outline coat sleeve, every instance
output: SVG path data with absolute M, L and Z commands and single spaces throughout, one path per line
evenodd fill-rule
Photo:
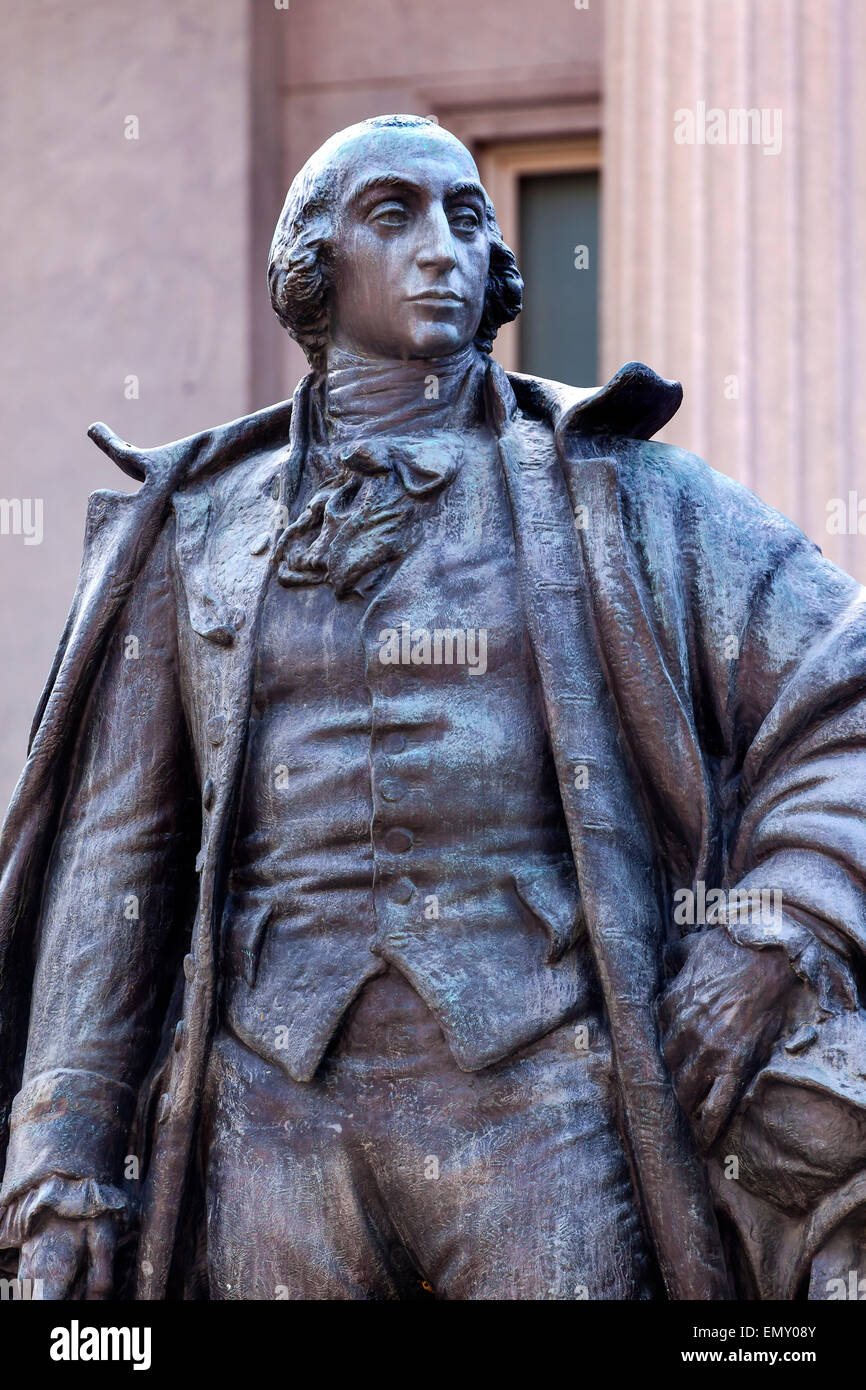
M 164 529 L 138 578 L 114 632 L 92 690 L 75 753 L 75 766 L 44 886 L 26 1056 L 21 1088 L 13 1104 L 9 1149 L 0 1202 L 18 1207 L 6 1211 L 7 1236 L 21 1237 L 37 1209 L 46 1204 L 73 1216 L 125 1205 L 121 1186 L 130 1125 L 139 1088 L 151 1062 L 182 943 L 184 870 L 197 829 L 197 802 L 178 675 L 176 611 L 169 557 L 171 536 Z
M 866 955 L 866 591 L 803 539 L 795 543 L 754 597 L 742 629 L 742 643 L 732 685 L 731 726 L 753 733 L 743 750 L 734 828 L 729 845 L 727 878 L 745 906 L 758 890 L 778 894 L 769 902 L 844 959 L 855 960 Z M 780 913 L 764 912 L 766 925 L 755 929 L 754 944 L 771 943 Z
M 720 733 L 730 756 L 720 799 L 728 798 L 724 909 L 719 920 L 734 940 L 753 949 L 784 948 L 802 984 L 793 994 L 782 1036 L 749 1087 L 721 1148 L 740 1157 L 740 1183 L 773 1205 L 812 1223 L 812 1250 L 828 1226 L 862 1203 L 861 1178 L 866 1166 L 866 1020 L 860 995 L 866 952 L 866 590 L 831 563 L 797 529 L 741 491 L 732 494 L 728 512 L 740 538 L 740 575 L 703 581 L 705 627 L 715 649 L 705 657 L 708 667 L 731 633 L 726 679 L 716 681 Z

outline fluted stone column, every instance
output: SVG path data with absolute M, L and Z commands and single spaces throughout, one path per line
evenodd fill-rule
M 866 5 L 843 0 L 606 0 L 602 357 L 606 373 L 628 358 L 640 358 L 685 384 L 684 407 L 662 437 L 693 449 L 791 516 L 830 557 L 866 581 L 866 535 L 858 532 L 857 503 L 866 506 L 866 102 L 861 72 L 866 51 Z M 756 143 L 743 143 L 739 111 L 765 113 Z

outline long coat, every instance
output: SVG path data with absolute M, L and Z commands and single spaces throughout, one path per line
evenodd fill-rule
M 725 1298 L 731 1293 L 705 1161 L 698 1155 L 662 1059 L 655 1008 L 665 981 L 665 948 L 676 936 L 670 905 L 677 890 L 697 885 L 779 889 L 801 924 L 818 920 L 851 954 L 866 951 L 866 632 L 862 591 L 788 521 L 692 455 L 650 440 L 680 404 L 681 388 L 632 362 L 596 393 L 490 369 L 489 387 L 514 525 L 520 582 L 589 933 L 612 1036 L 624 1129 L 645 1218 L 669 1298 Z M 0 1039 L 4 1061 L 5 1115 L 20 1083 L 33 948 L 78 738 L 97 714 L 89 700 L 149 559 L 172 524 L 186 609 L 184 705 L 201 805 L 196 901 L 176 1023 L 159 1072 L 161 1096 L 141 1204 L 137 1297 L 164 1297 L 195 1133 L 218 984 L 217 931 L 253 685 L 258 621 L 274 549 L 274 497 L 290 497 L 303 462 L 308 378 L 288 402 L 163 448 L 141 451 L 109 442 L 103 426 L 91 433 L 143 486 L 133 495 L 100 490 L 89 499 L 82 571 L 68 621 L 34 724 L 29 756 L 2 831 L 0 896 Z

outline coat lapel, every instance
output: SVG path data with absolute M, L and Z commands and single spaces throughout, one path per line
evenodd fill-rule
M 236 469 L 203 491 L 201 483 L 185 498 L 176 498 L 180 571 L 193 629 L 187 640 L 198 644 L 191 662 L 206 703 L 197 702 L 202 788 L 202 841 L 196 864 L 201 883 L 189 955 L 185 957 L 183 1010 L 157 1111 L 157 1132 L 142 1199 L 141 1232 L 138 1249 L 136 1299 L 163 1299 L 169 1275 L 176 1231 L 205 1078 L 217 985 L 217 934 L 223 885 L 223 870 L 230 841 L 246 743 L 256 664 L 257 640 L 265 594 L 274 570 L 274 553 L 280 529 L 272 520 L 294 495 L 305 453 L 308 379 L 304 379 L 295 397 L 289 447 L 271 452 L 256 465 Z
M 547 427 L 535 425 L 509 410 L 507 383 L 499 372 L 493 373 L 493 410 L 513 516 L 519 572 L 531 640 L 541 681 L 560 787 L 578 872 L 587 924 L 609 1017 L 628 1138 L 639 1175 L 644 1207 L 669 1295 L 679 1300 L 728 1297 L 728 1284 L 706 1180 L 660 1053 L 653 1005 L 662 985 L 661 966 L 665 932 L 652 842 L 621 738 L 616 702 L 602 667 L 592 607 L 594 577 L 581 543 L 562 465 Z M 596 570 L 614 521 L 606 475 L 613 461 L 586 461 L 589 507 L 597 509 Z
M 581 523 L 577 528 L 593 620 L 617 714 L 629 750 L 640 771 L 642 789 L 651 803 L 656 836 L 664 840 L 667 871 L 683 886 L 694 887 L 695 880 L 707 877 L 712 846 L 709 783 L 693 717 L 685 671 L 670 666 L 657 637 L 656 622 L 663 622 L 669 633 L 683 628 L 670 592 L 677 581 L 669 572 L 653 581 L 654 621 L 648 612 L 647 591 L 625 532 L 620 502 L 619 467 L 609 456 L 564 459 L 563 469 L 571 510 Z M 682 644 L 672 639 L 667 646 L 675 650 Z

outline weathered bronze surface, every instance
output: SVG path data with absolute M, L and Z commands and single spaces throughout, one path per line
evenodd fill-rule
M 142 488 L 90 498 L 81 578 L 3 833 L 0 925 L 5 1162 L 0 1240 L 47 1297 L 295 1298 L 616 1299 L 831 1298 L 861 1265 L 866 1181 L 866 1023 L 860 1001 L 866 945 L 866 629 L 861 590 L 784 518 L 694 456 L 651 439 L 678 409 L 681 388 L 632 362 L 597 390 L 504 373 L 488 356 L 498 327 L 519 313 L 523 284 L 467 149 L 432 121 L 390 116 L 335 135 L 295 178 L 273 241 L 269 277 L 274 309 L 311 361 L 293 400 L 165 447 L 139 450 L 97 424 L 90 436 Z

